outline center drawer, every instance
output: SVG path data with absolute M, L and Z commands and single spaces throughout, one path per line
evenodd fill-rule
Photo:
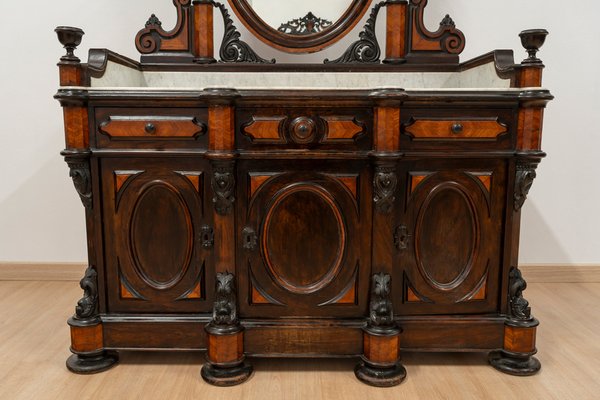
M 95 114 L 95 139 L 97 148 L 127 148 L 131 147 L 159 149 L 168 148 L 207 148 L 207 109 L 163 108 L 97 108 Z
M 260 108 L 243 108 L 236 111 L 236 140 L 238 148 L 244 150 L 277 149 L 345 150 L 349 151 L 362 150 L 369 150 L 372 143 L 372 110 L 363 108 L 303 108 L 299 107 L 279 108 Z

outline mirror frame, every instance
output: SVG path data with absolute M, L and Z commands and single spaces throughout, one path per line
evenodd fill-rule
M 356 24 L 361 20 L 371 4 L 372 0 L 352 0 L 351 4 L 341 17 L 330 26 L 321 32 L 307 35 L 292 35 L 281 32 L 264 22 L 256 13 L 246 0 L 228 0 L 229 4 L 240 21 L 244 24 L 246 28 L 262 41 L 270 46 L 289 53 L 310 53 L 317 52 L 325 48 L 330 46 L 342 38 L 353 29 Z M 318 16 L 318 10 L 311 10 L 314 14 Z M 283 24 L 288 21 L 282 21 Z

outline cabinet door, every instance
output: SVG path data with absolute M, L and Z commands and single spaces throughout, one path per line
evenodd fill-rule
M 106 269 L 107 273 L 108 307 L 109 312 L 193 312 L 210 311 L 211 305 L 205 300 L 211 297 L 212 281 L 208 257 L 211 245 L 211 235 L 204 212 L 206 193 L 205 175 L 206 166 L 202 160 L 142 158 L 138 159 L 102 159 L 102 180 Z
M 239 166 L 240 198 L 238 204 L 238 261 L 240 302 L 241 314 L 245 317 L 304 316 L 362 316 L 366 311 L 370 262 L 370 224 L 369 217 L 371 202 L 368 192 L 369 188 L 368 170 L 358 162 L 294 162 L 293 169 L 289 169 L 288 162 L 241 162 Z
M 403 164 L 401 168 L 406 179 L 405 206 L 395 233 L 395 241 L 398 251 L 394 292 L 398 313 L 405 314 L 485 313 L 496 311 L 497 307 L 500 273 L 504 210 L 503 206 L 506 200 L 506 169 L 504 163 L 499 161 L 455 161 L 426 161 Z

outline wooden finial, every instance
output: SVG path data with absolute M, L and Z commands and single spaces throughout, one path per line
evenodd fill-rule
M 56 34 L 57 32 L 58 39 L 67 51 L 66 55 L 60 58 L 61 62 L 72 63 L 79 63 L 80 59 L 74 55 L 75 49 L 80 45 L 82 40 L 82 36 L 85 34 L 83 30 L 75 27 L 60 26 L 55 29 Z
M 519 34 L 523 47 L 528 51 L 529 57 L 521 62 L 524 64 L 541 64 L 542 62 L 536 55 L 539 50 L 543 45 L 545 41 L 546 36 L 548 35 L 548 31 L 544 29 L 532 29 L 528 30 L 524 30 Z

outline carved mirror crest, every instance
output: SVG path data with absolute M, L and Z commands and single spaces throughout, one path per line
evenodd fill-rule
M 314 52 L 324 49 L 339 40 L 353 28 L 368 10 L 372 0 L 288 0 L 284 1 L 262 0 L 228 0 L 231 7 L 243 24 L 261 40 L 267 44 L 287 52 L 296 53 L 307 53 Z

